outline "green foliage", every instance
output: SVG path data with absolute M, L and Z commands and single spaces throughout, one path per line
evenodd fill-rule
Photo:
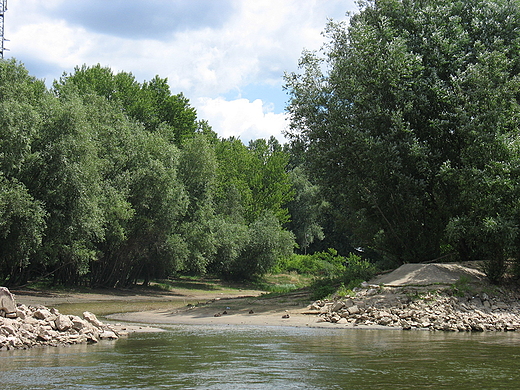
M 255 276 L 267 273 L 276 263 L 279 258 L 290 256 L 294 247 L 294 239 L 292 233 L 284 230 L 276 217 L 271 212 L 267 212 L 257 220 L 249 225 L 247 234 L 248 238 L 243 244 L 240 254 L 227 268 L 228 270 L 224 276 L 234 279 L 250 279 Z
M 237 214 L 232 210 L 239 210 L 246 223 L 250 224 L 256 221 L 267 210 L 274 214 L 282 224 L 288 221 L 289 215 L 285 205 L 293 198 L 292 184 L 286 169 L 289 159 L 289 154 L 285 152 L 275 138 L 271 137 L 268 141 L 261 139 L 252 141 L 247 148 L 240 140 L 233 138 L 221 140 L 216 146 L 216 152 L 218 163 L 218 186 L 216 196 L 217 209 L 221 212 L 228 214 Z M 231 205 L 228 195 L 232 192 Z
M 469 285 L 470 281 L 469 277 L 465 275 L 463 275 L 451 286 L 454 295 L 458 297 L 463 297 L 467 295 L 471 290 L 471 286 Z
M 114 74 L 111 69 L 98 65 L 91 67 L 84 66 L 75 68 L 74 73 L 68 75 L 64 74 L 59 81 L 55 81 L 54 86 L 55 93 L 60 97 L 64 97 L 71 93 L 90 94 L 95 94 L 104 98 L 120 108 L 126 115 L 141 124 L 147 130 L 152 132 L 159 131 L 170 141 L 180 146 L 185 140 L 192 137 L 197 130 L 196 113 L 194 109 L 189 106 L 189 101 L 182 94 L 172 95 L 166 79 L 162 79 L 157 76 L 150 81 L 139 83 L 131 73 L 123 72 Z
M 350 254 L 346 261 L 348 265 L 345 270 L 341 276 L 342 282 L 350 287 L 354 287 L 363 281 L 368 281 L 374 277 L 377 271 L 376 266 L 372 263 L 354 254 Z
M 196 122 L 196 113 L 181 94 L 172 95 L 165 79 L 158 78 L 139 84 L 130 72 L 115 73 L 101 66 L 75 68 L 74 74 L 64 75 L 49 92 L 42 82 L 30 77 L 24 67 L 13 61 L 0 61 L 0 280 L 12 284 L 25 283 L 28 279 L 49 274 L 53 283 L 61 285 L 124 286 L 183 273 L 200 275 L 209 272 L 235 279 L 252 279 L 267 272 L 280 256 L 289 256 L 294 246 L 293 236 L 280 225 L 289 218 L 285 205 L 292 195 L 290 181 L 286 172 L 288 156 L 274 138 L 268 141 L 256 140 L 248 148 L 237 140 L 220 140 L 205 121 Z
M 27 188 L 15 179 L 8 180 L 0 172 L 0 274 L 4 279 L 7 275 L 10 280 L 3 282 L 12 284 L 24 282 L 24 270 L 28 265 L 30 256 L 35 253 L 41 244 L 45 227 L 45 212 L 41 203 L 37 201 L 27 192 Z
M 305 51 L 301 60 L 302 74 L 286 74 L 286 86 L 291 96 L 289 111 L 291 119 L 290 135 L 295 146 L 305 152 L 306 163 L 319 183 L 327 199 L 344 219 L 346 230 L 359 245 L 375 250 L 381 255 L 401 263 L 434 260 L 442 254 L 441 248 L 451 245 L 462 259 L 486 259 L 488 276 L 495 281 L 499 280 L 504 260 L 517 252 L 519 157 L 518 146 L 520 75 L 520 7 L 517 2 L 480 0 L 458 1 L 441 0 L 409 1 L 382 0 L 362 2 L 360 13 L 351 16 L 349 24 L 330 22 L 325 32 L 330 41 L 324 48 L 324 57 Z
M 322 240 L 324 237 L 323 229 L 320 223 L 320 218 L 326 205 L 319 192 L 319 187 L 311 183 L 302 167 L 298 166 L 289 173 L 289 177 L 292 182 L 295 194 L 294 199 L 287 204 L 291 219 L 286 225 L 288 229 L 294 233 L 300 249 L 306 252 L 307 248 L 316 240 Z
M 338 286 L 342 286 L 348 290 L 352 290 L 354 287 L 358 287 L 363 281 L 367 281 L 373 278 L 377 271 L 376 266 L 372 263 L 354 254 L 350 254 L 346 259 L 342 268 L 339 268 L 340 273 L 332 273 L 316 280 L 313 285 L 312 288 L 315 299 L 320 299 L 331 294 L 337 292 Z
M 302 255 L 294 254 L 290 257 L 281 259 L 274 270 L 277 272 L 297 272 L 304 275 L 311 275 L 315 278 L 311 286 L 313 299 L 320 299 L 330 295 L 336 291 L 340 285 L 347 290 L 351 290 L 362 282 L 367 281 L 373 278 L 377 271 L 376 265 L 354 254 L 350 254 L 346 257 L 338 255 L 337 251 L 332 248 L 327 251 L 321 252 L 317 252 L 311 255 Z
M 347 259 L 343 256 L 339 256 L 335 250 L 329 247 L 329 250 L 324 252 L 317 252 L 311 255 L 303 255 L 293 254 L 289 257 L 283 259 L 278 263 L 277 267 L 280 272 L 297 272 L 304 275 L 310 275 L 322 277 L 333 278 L 344 272 Z

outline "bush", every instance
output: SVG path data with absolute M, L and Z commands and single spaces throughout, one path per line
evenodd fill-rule
M 341 286 L 345 289 L 351 290 L 355 287 L 359 286 L 363 281 L 368 281 L 374 276 L 377 271 L 376 266 L 372 263 L 352 253 L 346 258 L 335 255 L 329 258 L 329 264 L 333 266 L 333 271 L 326 273 L 315 280 L 311 287 L 313 294 L 313 299 L 321 299 L 334 293 Z M 343 261 L 339 263 L 340 257 Z M 334 253 L 329 250 L 332 255 Z
M 275 269 L 278 272 L 297 272 L 298 274 L 325 277 L 330 277 L 341 274 L 345 269 L 346 258 L 338 255 L 336 249 L 329 248 L 328 251 L 321 252 L 317 252 L 311 255 L 304 255 L 292 254 L 289 258 L 285 258 L 278 263 Z
M 274 214 L 267 212 L 248 227 L 247 235 L 247 240 L 240 249 L 240 253 L 234 259 L 230 259 L 229 264 L 223 265 L 220 276 L 228 279 L 239 280 L 250 280 L 257 276 L 263 275 L 273 268 L 279 258 L 288 257 L 294 247 L 294 237 L 291 232 L 284 230 Z
M 377 270 L 376 266 L 372 263 L 366 260 L 363 260 L 361 257 L 351 253 L 347 259 L 348 265 L 345 270 L 342 276 L 342 281 L 345 285 L 349 285 L 354 281 L 359 281 L 358 285 L 359 284 L 364 281 L 368 281 L 376 274 Z

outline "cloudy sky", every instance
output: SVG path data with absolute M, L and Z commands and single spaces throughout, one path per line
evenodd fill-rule
M 357 10 L 354 0 L 9 0 L 5 20 L 6 47 L 11 50 L 5 53 L 6 58 L 13 57 L 25 64 L 31 75 L 44 79 L 49 86 L 65 72 L 72 72 L 75 66 L 84 64 L 109 66 L 115 71 L 132 72 L 138 81 L 150 80 L 156 75 L 168 79 L 172 92 L 185 94 L 197 111 L 199 119 L 205 119 L 221 137 L 237 136 L 246 143 L 252 139 L 275 136 L 283 142 L 282 130 L 286 127 L 284 109 L 288 95 L 282 90 L 284 71 L 296 71 L 299 58 L 303 49 L 318 50 L 325 40 L 321 34 L 328 19 L 345 20 L 347 11 Z

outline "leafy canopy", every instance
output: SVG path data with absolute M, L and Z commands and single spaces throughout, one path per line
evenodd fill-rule
M 286 74 L 286 86 L 292 96 L 288 108 L 291 119 L 290 137 L 295 145 L 303 145 L 308 164 L 333 206 L 342 212 L 355 244 L 374 249 L 396 262 L 415 262 L 432 260 L 453 252 L 466 259 L 502 259 L 509 254 L 517 236 L 518 147 L 520 79 L 520 4 L 516 1 L 452 0 L 379 0 L 360 2 L 361 12 L 351 16 L 349 24 L 330 22 L 325 30 L 330 42 L 323 47 L 324 56 L 305 51 L 300 62 L 302 73 Z

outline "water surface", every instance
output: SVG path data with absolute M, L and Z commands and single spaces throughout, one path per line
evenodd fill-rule
M 3 388 L 11 390 L 33 389 L 375 389 L 520 389 L 520 333 L 448 333 L 421 331 L 326 329 L 236 326 L 169 326 L 167 333 L 135 334 L 126 339 L 92 345 L 0 352 L 0 380 Z

